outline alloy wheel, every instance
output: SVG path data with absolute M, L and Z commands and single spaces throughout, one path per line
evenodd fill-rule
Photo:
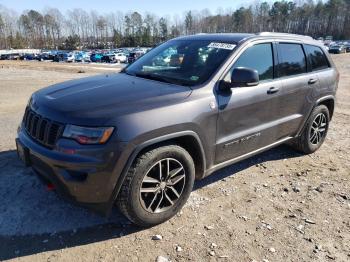
M 173 158 L 165 158 L 157 162 L 148 170 L 143 179 L 141 184 L 140 191 L 140 201 L 143 208 L 147 211 L 151 213 L 160 213 L 165 211 L 172 207 L 180 198 L 185 186 L 186 181 L 186 177 L 185 170 L 182 164 L 177 160 Z
M 325 114 L 323 113 L 319 113 L 315 118 L 311 126 L 309 137 L 310 144 L 317 145 L 321 142 L 325 135 L 327 128 L 327 118 Z

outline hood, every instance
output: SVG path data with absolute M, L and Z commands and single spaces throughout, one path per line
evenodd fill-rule
M 33 101 L 32 106 L 34 110 L 43 115 L 54 119 L 57 121 L 63 121 L 68 117 L 82 123 L 84 119 L 101 119 L 97 122 L 105 121 L 111 117 L 138 111 L 150 109 L 179 102 L 189 96 L 192 90 L 188 87 L 175 85 L 136 77 L 121 73 L 116 74 L 102 75 L 73 80 L 57 84 L 37 91 L 33 96 Z

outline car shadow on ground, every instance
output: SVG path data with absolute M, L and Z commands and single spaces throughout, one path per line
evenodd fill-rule
M 29 168 L 25 168 L 18 159 L 15 150 L 0 152 L 0 251 L 0 261 L 8 259 L 30 255 L 52 250 L 57 250 L 112 239 L 116 239 L 145 229 L 132 225 L 115 209 L 109 218 L 105 218 L 64 201 L 52 192 L 48 192 L 46 188 Z M 286 146 L 281 146 L 254 157 L 222 169 L 195 184 L 194 191 L 255 165 L 265 162 L 301 156 L 300 154 Z

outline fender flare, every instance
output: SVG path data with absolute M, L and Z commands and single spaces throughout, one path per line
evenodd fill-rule
M 206 169 L 206 158 L 204 149 L 200 138 L 198 134 L 193 131 L 188 130 L 186 131 L 182 131 L 169 134 L 154 138 L 143 142 L 137 145 L 136 147 L 130 155 L 119 177 L 115 186 L 108 205 L 109 207 L 107 213 L 109 214 L 117 197 L 126 177 L 127 173 L 129 169 L 140 152 L 146 148 L 153 145 L 171 140 L 171 139 L 180 138 L 186 136 L 190 136 L 194 138 L 197 142 L 200 148 L 201 159 L 204 170 Z
M 303 123 L 297 133 L 297 137 L 300 136 L 304 129 L 314 109 L 324 101 L 328 100 L 332 100 L 334 103 L 335 105 L 335 96 L 333 95 L 326 95 L 316 100 L 313 106 L 308 113 L 308 115 L 305 119 Z
M 336 100 L 334 95 L 326 95 L 328 96 L 324 96 L 320 98 L 315 102 L 315 106 L 314 107 L 318 105 L 324 101 L 327 100 L 333 100 L 334 103 L 335 101 Z

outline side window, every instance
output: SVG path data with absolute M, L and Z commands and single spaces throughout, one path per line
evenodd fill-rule
M 312 71 L 315 71 L 327 68 L 329 67 L 329 64 L 327 59 L 324 53 L 320 47 L 309 45 L 304 45 L 306 50 L 308 60 L 311 67 Z
M 285 43 L 281 43 L 279 44 L 278 45 L 278 51 L 280 63 L 279 64 L 279 75 L 280 77 L 300 74 L 306 72 L 306 62 L 305 55 L 303 50 L 302 45 L 298 44 Z
M 245 67 L 257 70 L 259 74 L 259 80 L 261 81 L 271 79 L 273 79 L 273 64 L 274 66 L 273 58 L 273 54 L 272 47 L 271 43 L 266 43 L 262 44 L 258 44 L 251 47 L 244 51 L 237 60 L 233 66 L 228 74 L 225 76 L 225 81 L 231 82 L 231 73 L 234 68 L 241 67 Z

